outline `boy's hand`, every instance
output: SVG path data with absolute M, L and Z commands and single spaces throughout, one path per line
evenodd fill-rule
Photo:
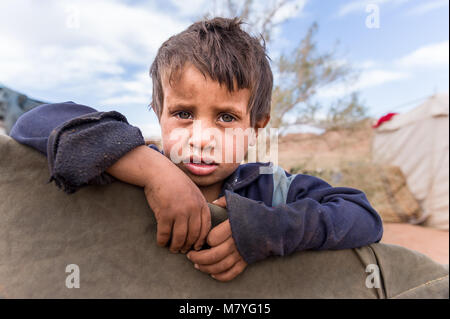
M 144 189 L 147 200 L 155 215 L 157 222 L 157 243 L 164 248 L 171 239 L 170 248 L 171 252 L 176 253 L 180 251 L 185 254 L 194 244 L 194 249 L 199 250 L 203 245 L 207 235 L 211 227 L 211 222 L 210 211 L 206 201 L 199 189 L 186 174 L 171 162 L 168 162 L 166 168 L 161 168 L 152 173 L 153 176 L 145 183 Z
M 210 274 L 214 279 L 225 282 L 233 279 L 246 269 L 247 264 L 238 251 L 232 236 L 229 220 L 226 220 L 212 229 L 207 238 L 207 243 L 211 248 L 196 252 L 197 251 L 190 251 L 187 255 L 188 259 L 192 261 L 197 269 L 203 272 Z M 226 208 L 226 202 L 225 197 L 222 197 L 212 203 L 225 208 Z
M 155 215 L 157 222 L 157 243 L 161 246 L 165 246 L 171 238 L 170 251 L 175 252 L 182 251 L 183 253 L 187 251 L 194 245 L 194 249 L 200 249 L 203 245 L 211 226 L 211 217 L 208 205 L 203 195 L 191 179 L 164 155 L 146 146 L 139 146 L 128 153 L 106 171 L 118 179 L 131 184 L 143 187 L 147 200 Z

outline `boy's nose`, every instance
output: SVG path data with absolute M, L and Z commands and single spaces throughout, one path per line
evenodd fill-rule
M 203 150 L 210 148 L 214 149 L 216 145 L 216 137 L 211 135 L 207 132 L 203 132 L 200 134 L 191 134 L 190 138 L 189 139 L 189 146 L 194 149 Z
M 198 151 L 204 151 L 207 149 L 213 149 L 217 146 L 217 142 L 220 137 L 220 131 L 212 126 L 214 124 L 204 120 L 196 120 L 191 128 L 189 139 L 188 143 L 191 148 Z

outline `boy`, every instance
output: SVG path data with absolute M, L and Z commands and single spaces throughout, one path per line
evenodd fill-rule
M 260 174 L 260 169 L 269 163 L 252 163 L 241 165 L 236 144 L 224 142 L 228 129 L 265 128 L 270 118 L 272 75 L 264 46 L 240 28 L 241 21 L 234 19 L 216 18 L 195 23 L 186 30 L 168 39 L 160 48 L 150 70 L 153 82 L 152 107 L 158 117 L 161 126 L 163 150 L 162 154 L 155 146 L 146 147 L 140 131 L 127 123 L 125 117 L 116 112 L 98 112 L 94 109 L 71 102 L 43 105 L 23 115 L 12 129 L 11 136 L 20 142 L 32 146 L 47 155 L 52 179 L 69 194 L 86 184 L 105 184 L 117 179 L 143 187 L 149 204 L 158 222 L 157 239 L 159 245 L 164 246 L 170 241 L 170 251 L 186 253 L 196 268 L 221 281 L 231 280 L 244 270 L 247 264 L 275 255 L 287 255 L 297 251 L 309 249 L 343 249 L 362 246 L 379 241 L 382 235 L 382 223 L 378 214 L 370 205 L 362 192 L 348 188 L 334 188 L 320 179 L 304 175 L 291 175 L 277 167 L 272 174 Z M 207 201 L 227 208 L 229 219 L 210 231 L 210 219 Z M 210 136 L 193 133 L 194 121 L 200 122 L 203 128 L 212 129 L 219 133 L 212 142 Z M 222 154 L 232 150 L 234 162 L 225 164 Z M 178 129 L 189 133 L 181 136 L 174 134 Z M 198 251 L 206 241 L 211 248 Z M 174 155 L 180 156 L 182 161 L 172 162 Z M 179 154 L 180 145 L 186 152 Z

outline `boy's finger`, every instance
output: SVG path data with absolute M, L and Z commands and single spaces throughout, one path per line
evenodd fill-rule
M 233 253 L 225 257 L 225 258 L 214 264 L 209 265 L 195 264 L 195 268 L 203 272 L 211 274 L 216 274 L 221 273 L 226 271 L 235 265 L 241 258 L 241 257 L 237 251 Z
M 231 228 L 230 224 L 229 219 L 228 219 L 218 225 L 211 230 L 208 235 L 207 240 L 208 245 L 212 247 L 216 246 L 222 243 L 226 240 L 231 237 Z
M 199 251 L 190 251 L 186 256 L 195 264 L 209 265 L 214 264 L 220 261 L 235 251 L 234 241 L 226 241 L 219 245 L 212 248 Z
M 162 247 L 166 246 L 169 240 L 170 240 L 173 224 L 170 220 L 163 219 L 159 221 L 158 220 L 157 229 L 157 244 Z
M 212 204 L 219 206 L 223 208 L 226 208 L 227 207 L 226 198 L 227 197 L 223 196 L 219 198 L 212 202 Z
M 199 236 L 194 246 L 195 249 L 198 250 L 203 246 L 206 240 L 206 236 L 207 236 L 211 228 L 211 215 L 210 210 L 208 205 L 204 205 L 202 209 L 201 216 L 201 227 Z
M 242 259 L 239 261 L 233 266 L 229 269 L 224 272 L 217 274 L 212 274 L 211 277 L 219 281 L 225 282 L 229 281 L 233 279 L 241 273 L 243 272 L 247 265 L 248 264 Z
M 187 234 L 187 219 L 185 218 L 180 217 L 175 220 L 173 228 L 171 244 L 170 249 L 171 252 L 176 253 L 179 251 L 185 242 Z
M 194 214 L 189 217 L 188 223 L 187 236 L 186 241 L 184 245 L 181 250 L 182 253 L 184 253 L 190 249 L 199 236 L 201 228 L 201 215 L 199 214 Z

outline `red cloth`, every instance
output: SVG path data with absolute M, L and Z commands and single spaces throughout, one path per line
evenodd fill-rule
M 393 116 L 397 115 L 399 113 L 389 113 L 379 118 L 377 122 L 371 127 L 376 128 L 377 128 L 383 123 L 391 120 Z

